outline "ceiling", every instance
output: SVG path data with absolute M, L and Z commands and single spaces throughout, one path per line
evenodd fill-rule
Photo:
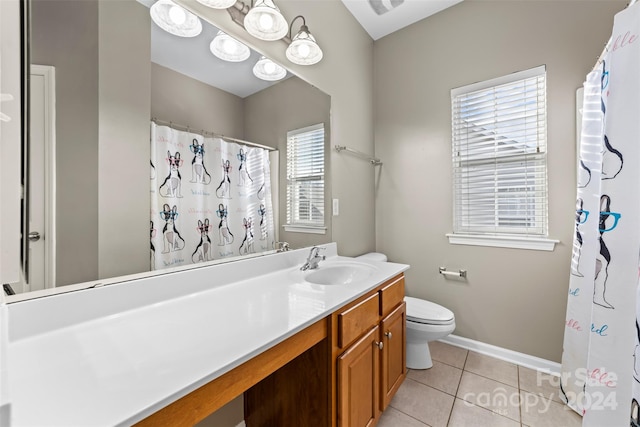
M 341 0 L 347 8 L 372 38 L 376 40 L 454 5 L 463 0 Z

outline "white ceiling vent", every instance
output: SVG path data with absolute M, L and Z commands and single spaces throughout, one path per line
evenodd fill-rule
M 463 0 L 369 0 L 365 1 L 361 0 L 342 0 L 346 7 L 372 38 L 376 40 L 458 3 Z

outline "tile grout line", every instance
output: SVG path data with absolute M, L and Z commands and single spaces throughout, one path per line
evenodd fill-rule
M 519 388 L 519 384 L 518 386 L 515 386 L 511 384 L 506 383 L 502 381 L 497 380 L 494 378 L 488 377 L 484 375 L 482 375 L 472 371 L 466 371 L 466 370 L 462 372 L 467 372 L 474 375 L 478 376 L 482 378 L 490 380 L 509 387 L 518 389 L 518 391 L 520 390 Z
M 520 366 L 516 365 L 517 369 L 518 398 L 519 402 L 518 408 L 520 425 L 522 426 L 523 425 L 522 406 L 522 394 L 520 386 Z
M 440 393 L 453 397 L 453 403 L 454 404 L 457 397 L 448 393 L 438 389 L 430 385 L 426 384 L 423 383 L 407 376 L 408 377 L 404 380 L 406 381 L 408 380 L 420 385 L 428 388 Z M 421 420 L 412 416 L 411 415 L 404 412 L 399 409 L 394 407 L 396 410 L 410 417 L 415 419 L 424 424 L 430 427 L 432 427 L 428 424 L 427 424 Z M 452 405 L 447 421 L 447 425 L 448 425 L 451 415 L 453 411 L 453 405 Z M 457 389 L 456 392 L 457 394 Z
M 464 371 L 471 373 L 490 380 L 498 382 L 502 384 L 513 388 L 514 387 L 519 389 L 519 365 L 510 362 L 506 362 L 491 356 L 484 355 L 480 353 L 474 352 L 475 353 L 485 357 L 487 357 L 503 362 L 507 363 L 516 367 L 517 381 L 517 386 L 512 385 L 500 380 L 486 376 L 482 374 L 472 371 L 464 369 Z M 473 350 L 467 350 L 470 352 Z M 466 360 L 465 362 L 465 367 L 466 365 Z
M 518 413 L 518 421 L 514 420 L 513 419 L 495 412 L 491 409 L 480 406 L 472 402 L 469 402 L 464 399 L 457 397 L 457 393 L 461 382 L 462 376 L 458 384 L 458 388 L 456 391 L 456 399 L 460 399 L 461 401 L 466 402 L 476 407 L 487 411 L 493 414 L 518 423 L 522 427 L 522 420 L 520 408 L 520 391 L 519 370 L 519 366 L 514 364 L 516 368 L 516 380 L 517 386 L 515 387 L 512 385 L 477 373 L 472 371 L 466 370 L 466 363 L 468 359 L 468 356 L 471 351 L 472 350 L 468 350 L 463 369 L 462 373 L 467 372 L 473 375 L 513 388 L 515 388 L 518 394 Z M 494 357 L 488 356 L 489 357 L 493 358 Z M 451 414 L 449 419 L 450 421 Z
M 403 414 L 411 418 L 428 427 L 433 427 L 428 424 L 417 418 L 395 407 L 390 404 L 388 406 Z M 433 389 L 439 391 L 441 391 L 434 388 L 413 379 L 407 376 L 404 381 L 409 380 Z
M 432 426 L 413 416 L 402 411 L 401 410 L 390 405 L 388 406 L 399 412 L 405 415 L 410 418 L 415 420 L 421 424 L 422 424 L 428 427 L 432 427 Z
M 449 416 L 447 420 L 447 426 L 449 425 L 454 409 L 456 402 L 458 392 L 462 378 L 463 375 L 465 371 L 464 368 L 465 368 L 469 352 L 469 350 L 466 350 L 465 360 L 464 361 L 462 365 L 462 368 L 460 378 L 456 387 L 453 404 L 450 411 Z

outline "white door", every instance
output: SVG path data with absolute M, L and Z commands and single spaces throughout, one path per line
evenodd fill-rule
M 55 152 L 55 67 L 47 66 L 31 65 L 30 121 L 29 180 L 28 201 L 29 205 L 28 250 L 28 282 L 22 286 L 22 291 L 32 291 L 55 287 Z

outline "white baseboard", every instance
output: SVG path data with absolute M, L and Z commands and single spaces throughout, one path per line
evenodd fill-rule
M 555 362 L 518 352 L 466 338 L 454 335 L 450 335 L 438 341 L 470 350 L 512 363 L 517 365 L 558 376 L 560 375 L 561 367 L 559 363 Z

